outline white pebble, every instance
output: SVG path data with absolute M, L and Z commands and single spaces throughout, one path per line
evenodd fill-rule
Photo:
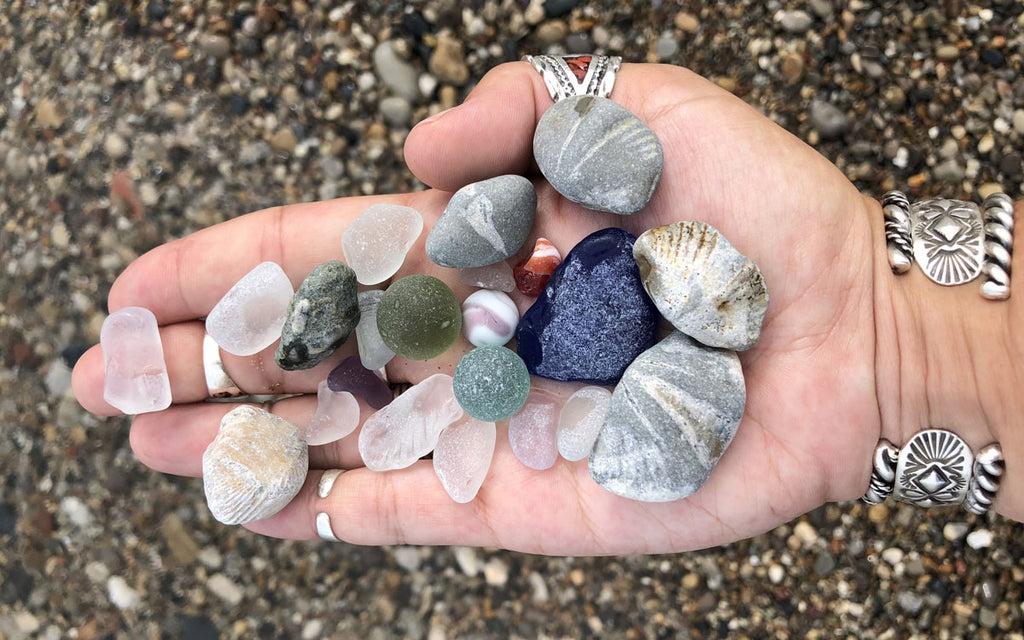
M 242 601 L 244 594 L 242 589 L 234 582 L 229 578 L 223 574 L 218 573 L 210 576 L 207 582 L 207 586 L 210 591 L 230 605 L 235 607 Z
M 112 576 L 107 581 L 107 588 L 110 601 L 120 610 L 129 610 L 137 608 L 141 602 L 141 598 L 137 592 L 127 584 L 123 577 L 119 576 Z
M 980 529 L 970 532 L 966 538 L 967 545 L 973 549 L 982 549 L 990 547 L 993 541 L 993 535 L 988 529 Z
M 206 330 L 218 345 L 226 351 L 239 356 L 255 355 L 279 339 L 287 316 L 287 310 L 294 291 L 291 283 L 281 267 L 273 262 L 263 262 L 242 277 L 221 299 L 208 314 L 206 321 Z
M 895 547 L 890 547 L 883 550 L 881 555 L 883 560 L 894 567 L 902 561 L 904 557 L 904 553 L 902 549 Z
M 301 633 L 302 640 L 314 640 L 320 637 L 323 631 L 324 626 L 323 622 L 318 619 L 314 619 L 306 622 L 303 626 Z
M 464 574 L 469 577 L 474 577 L 479 573 L 480 567 L 479 559 L 474 548 L 468 547 L 457 546 L 451 548 L 455 558 L 456 562 Z
M 802 543 L 806 547 L 813 545 L 818 539 L 818 534 L 814 527 L 804 520 L 800 520 L 794 527 L 793 532 Z
M 422 555 L 419 547 L 413 546 L 400 546 L 393 549 L 393 553 L 396 563 L 405 570 L 411 573 L 417 571 L 421 565 Z
M 503 587 L 508 583 L 509 571 L 507 564 L 503 561 L 496 557 L 488 560 L 483 569 L 486 583 L 491 586 L 498 587 Z
M 566 402 L 559 413 L 557 433 L 557 444 L 560 455 L 567 460 L 572 461 L 580 460 L 588 456 L 592 449 L 607 415 L 611 400 L 611 391 L 604 387 L 596 386 L 587 386 L 576 391 Z
M 968 523 L 960 522 L 950 522 L 943 526 L 943 532 L 944 538 L 948 541 L 954 541 L 959 540 L 965 536 L 969 529 Z
M 74 525 L 81 528 L 88 527 L 92 522 L 92 516 L 86 504 L 76 497 L 72 496 L 67 496 L 61 500 L 60 509 L 63 515 Z
M 785 570 L 780 564 L 771 564 L 768 569 L 768 578 L 772 584 L 780 584 L 783 580 L 785 576 Z

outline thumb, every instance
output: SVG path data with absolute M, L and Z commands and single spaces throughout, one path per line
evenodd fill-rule
M 532 146 L 533 134 L 538 118 L 552 103 L 540 75 L 527 62 L 514 62 L 500 65 L 489 71 L 462 104 L 420 122 L 407 136 L 404 153 L 406 162 L 413 174 L 427 185 L 446 191 L 454 191 L 467 184 L 503 174 L 526 174 L 533 159 Z

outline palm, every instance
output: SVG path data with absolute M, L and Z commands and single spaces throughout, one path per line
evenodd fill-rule
M 753 535 L 829 500 L 854 498 L 866 480 L 862 471 L 832 464 L 854 454 L 866 461 L 878 431 L 874 386 L 869 224 L 857 192 L 830 163 L 735 99 L 681 69 L 657 67 L 636 75 L 628 94 L 625 69 L 616 98 L 655 129 L 665 149 L 665 171 L 653 201 L 643 212 L 628 218 L 584 211 L 541 183 L 535 235 L 547 236 L 564 252 L 593 230 L 618 224 L 635 233 L 677 220 L 698 219 L 714 225 L 764 271 L 771 299 L 760 343 L 742 357 L 748 392 L 747 410 L 735 440 L 706 486 L 690 499 L 667 504 L 645 504 L 617 498 L 591 481 L 585 463 L 560 462 L 544 473 L 527 469 L 515 460 L 507 441 L 500 438 L 492 469 L 477 499 L 468 505 L 452 504 L 433 477 L 429 462 L 423 460 L 405 471 L 376 474 L 362 468 L 352 439 L 313 452 L 310 466 L 351 468 L 331 497 L 336 534 L 355 542 L 445 543 L 490 545 L 538 552 L 575 554 L 666 551 L 707 546 Z M 264 238 L 279 214 L 265 212 L 234 222 L 234 232 L 212 229 L 188 245 L 174 243 L 141 260 L 112 291 L 111 305 L 165 306 L 160 323 L 178 323 L 193 342 L 202 336 L 193 319 L 205 314 L 229 283 L 206 283 L 173 304 L 144 284 L 144 275 L 172 259 L 189 264 L 182 254 L 248 237 L 248 248 L 218 253 L 231 259 L 204 258 L 204 272 L 232 276 L 254 238 Z M 213 434 L 222 409 L 184 403 L 160 414 L 140 417 L 133 427 L 133 445 L 140 458 L 155 469 L 196 475 L 199 455 Z M 289 212 L 286 236 L 260 246 L 260 258 L 281 260 L 294 278 L 336 254 L 336 234 L 325 233 L 324 226 L 341 227 L 367 205 L 360 201 L 338 204 L 305 206 Z M 441 121 L 411 135 L 406 152 L 410 165 L 427 183 L 449 189 L 491 175 L 526 170 L 528 139 L 505 140 L 514 151 L 490 162 L 434 163 L 440 145 L 458 147 L 458 135 Z M 251 526 L 257 531 L 289 537 L 312 536 L 311 501 L 317 500 L 309 483 L 303 495 L 278 516 Z M 325 364 L 309 372 L 235 380 L 252 392 L 277 381 L 281 390 L 311 392 L 330 366 Z M 391 377 L 416 382 L 441 368 L 450 372 L 468 345 L 462 344 L 443 360 L 417 363 L 397 359 L 388 369 Z M 451 272 L 426 262 L 420 246 L 404 268 L 445 278 L 461 296 L 468 293 Z M 431 190 L 406 199 L 430 220 L 437 218 L 447 195 Z M 315 402 L 310 397 L 280 406 L 299 422 L 310 414 Z M 185 420 L 192 425 L 184 444 L 168 445 L 167 426 Z M 95 353 L 78 377 L 99 388 Z M 176 402 L 196 401 L 203 396 L 201 388 L 175 394 Z M 539 106 L 548 99 L 532 74 L 532 91 Z M 77 385 L 86 407 L 104 411 L 99 403 L 90 404 L 84 382 Z M 282 255 L 283 247 L 302 247 L 301 252 Z

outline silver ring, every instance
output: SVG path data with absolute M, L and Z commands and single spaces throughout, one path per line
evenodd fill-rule
M 869 504 L 878 504 L 891 494 L 896 500 L 922 507 L 961 505 L 970 512 L 981 516 L 989 509 L 998 490 L 1005 467 L 1000 446 L 995 443 L 986 446 L 975 455 L 964 440 L 954 433 L 939 429 L 928 429 L 915 434 L 903 448 L 898 450 L 885 439 L 881 439 L 876 447 L 871 478 L 868 489 L 862 500 Z
M 579 55 L 556 56 L 548 55 L 526 55 L 523 60 L 531 63 L 541 75 L 553 101 L 575 96 L 588 95 L 599 97 L 608 97 L 612 90 L 617 72 L 621 64 L 621 56 Z
M 219 346 L 209 334 L 205 334 L 203 341 L 203 365 L 206 384 L 210 398 L 230 398 L 242 395 L 241 391 L 224 369 Z

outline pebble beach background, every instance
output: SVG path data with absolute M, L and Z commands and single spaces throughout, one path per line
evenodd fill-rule
M 261 638 L 660 638 L 1024 638 L 1024 527 L 994 515 L 978 518 L 956 509 L 925 511 L 902 505 L 831 504 L 757 538 L 698 553 L 648 557 L 548 558 L 486 549 L 354 546 L 269 540 L 212 520 L 199 481 L 160 475 L 135 462 L 128 444 L 128 419 L 102 420 L 83 412 L 70 393 L 70 366 L 99 335 L 110 283 L 131 260 L 157 244 L 252 210 L 284 203 L 422 188 L 403 165 L 402 143 L 412 123 L 462 100 L 488 68 L 528 53 L 591 52 L 686 65 L 741 97 L 838 164 L 866 194 L 901 188 L 915 194 L 978 198 L 1000 188 L 1019 199 L 1024 189 L 1024 3 L 888 0 L 578 2 L 571 0 L 524 1 L 330 2 L 313 0 L 84 2 L 0 0 L 0 499 L 0 640 L 31 638 Z

